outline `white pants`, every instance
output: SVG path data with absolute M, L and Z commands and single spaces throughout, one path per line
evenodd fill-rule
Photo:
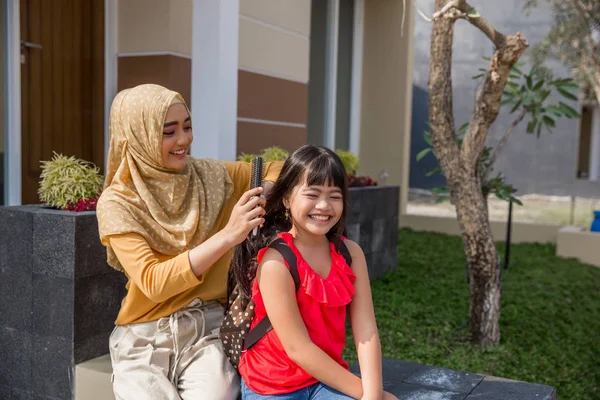
M 203 302 L 197 299 L 183 309 L 157 321 L 117 326 L 110 337 L 110 351 L 113 370 L 113 389 L 117 400 L 199 400 L 203 399 L 228 400 L 237 398 L 240 388 L 239 377 L 225 355 L 218 334 L 223 315 L 223 307 L 216 301 Z

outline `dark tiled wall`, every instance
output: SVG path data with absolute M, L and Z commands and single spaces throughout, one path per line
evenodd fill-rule
M 370 187 L 350 188 L 350 207 L 348 215 L 348 237 L 360 245 L 366 257 L 370 278 L 373 279 L 395 269 L 397 265 L 397 251 L 400 186 L 376 186 Z
M 78 363 L 108 352 L 108 339 L 122 299 L 125 293 L 125 280 L 122 274 L 111 269 L 106 263 L 105 249 L 100 244 L 95 213 L 71 213 L 45 209 L 38 206 L 21 206 L 17 207 L 0 207 L 0 361 L 0 399 L 71 399 L 73 395 L 74 366 Z

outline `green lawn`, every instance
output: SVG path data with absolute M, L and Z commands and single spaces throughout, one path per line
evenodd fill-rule
M 430 233 L 420 233 L 402 230 L 399 235 L 399 265 L 396 271 L 374 281 L 372 285 L 375 308 L 384 356 L 404 360 L 556 386 L 559 399 L 600 399 L 600 269 L 571 260 L 555 257 L 555 247 L 550 245 L 513 245 L 511 253 L 511 268 L 504 272 L 501 323 L 501 346 L 475 349 L 468 342 L 468 329 L 469 293 L 465 277 L 465 261 L 460 238 Z M 351 364 L 357 360 L 350 336 L 345 356 Z M 499 249 L 503 255 L 504 244 L 498 244 Z

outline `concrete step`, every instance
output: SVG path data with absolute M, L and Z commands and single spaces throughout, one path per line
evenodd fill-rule
M 115 400 L 111 381 L 112 369 L 109 354 L 87 361 L 77 365 L 75 369 L 75 400 Z
M 515 381 L 491 376 L 424 365 L 412 362 L 383 358 L 383 374 L 384 388 L 402 399 L 492 400 L 556 400 L 556 390 L 550 386 Z M 85 362 L 76 366 L 75 400 L 114 400 L 111 379 L 112 369 L 109 355 L 105 355 Z M 350 370 L 360 375 L 359 367 L 355 363 Z

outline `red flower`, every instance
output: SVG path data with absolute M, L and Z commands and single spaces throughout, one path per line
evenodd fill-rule
M 76 203 L 71 203 L 66 207 L 62 210 L 69 211 L 77 212 L 90 211 L 95 211 L 97 206 L 98 198 L 88 198 L 80 200 Z M 102 193 L 99 191 L 98 196 Z

